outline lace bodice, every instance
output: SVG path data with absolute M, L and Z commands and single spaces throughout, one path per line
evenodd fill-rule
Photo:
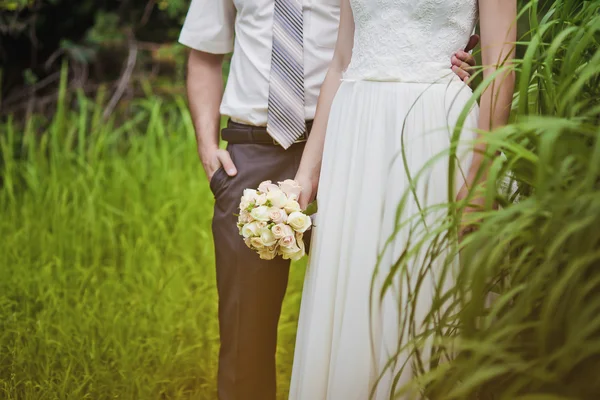
M 452 54 L 466 45 L 474 27 L 477 13 L 476 0 L 350 0 L 355 22 L 354 48 L 351 62 L 344 75 L 344 79 L 414 82 L 434 82 L 448 80 L 455 77 L 450 68 Z

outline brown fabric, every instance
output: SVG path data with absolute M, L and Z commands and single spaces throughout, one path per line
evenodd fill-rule
M 230 144 L 266 144 L 279 146 L 267 132 L 266 127 L 254 126 L 236 123 L 230 120 L 229 120 L 226 128 L 223 129 L 221 134 L 222 138 Z M 305 134 L 297 141 L 299 142 L 306 141 L 312 128 L 313 121 L 307 121 Z
M 221 343 L 218 374 L 218 395 L 220 400 L 275 400 L 275 358 L 277 335 L 277 327 L 288 280 L 289 262 L 279 258 L 271 261 L 262 260 L 244 244 L 236 226 L 239 202 L 245 188 L 256 188 L 264 180 L 280 181 L 294 178 L 305 144 L 296 144 L 286 150 L 278 146 L 251 144 L 229 144 L 228 149 L 239 172 L 235 177 L 228 177 L 224 170 L 220 169 L 215 173 L 210 183 L 215 199 L 213 228 L 216 256 L 217 283 L 219 298 L 219 318 Z

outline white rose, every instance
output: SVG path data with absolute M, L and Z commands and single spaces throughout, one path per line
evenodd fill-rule
M 277 243 L 277 239 L 269 228 L 263 228 L 260 233 L 260 237 L 262 242 L 264 246 L 269 247 L 274 245 Z
M 270 220 L 277 224 L 285 223 L 287 220 L 287 216 L 286 212 L 282 209 L 273 207 L 269 209 L 269 216 Z
M 290 214 L 294 212 L 300 212 L 301 210 L 299 203 L 295 200 L 287 200 L 289 201 L 285 204 L 284 209 L 286 212 L 286 213 Z
M 266 247 L 258 251 L 259 257 L 264 260 L 270 260 L 274 259 L 277 254 L 276 246 L 269 246 L 271 247 Z
M 276 190 L 272 190 L 267 193 L 267 201 L 271 203 L 269 204 L 273 207 L 279 208 L 283 208 L 288 201 L 288 199 L 285 193 L 278 189 L 274 189 Z
M 258 206 L 263 206 L 267 202 L 267 198 L 266 194 L 261 194 L 259 195 L 258 195 L 256 200 L 255 203 Z
M 301 212 L 292 212 L 288 217 L 287 223 L 297 232 L 303 233 L 311 227 L 312 223 L 310 217 L 306 215 Z
M 283 237 L 290 236 L 294 234 L 293 230 L 290 226 L 283 224 L 277 224 L 271 228 L 271 230 L 274 235 L 276 239 L 282 239 Z
M 244 238 L 248 238 L 258 236 L 261 230 L 261 225 L 257 222 L 252 222 L 243 226 L 241 231 Z
M 259 221 L 264 222 L 269 221 L 269 211 L 268 207 L 264 206 L 260 206 L 256 208 L 255 208 L 250 212 L 250 216 L 256 220 Z
M 282 191 L 289 197 L 294 199 L 298 199 L 300 194 L 302 190 L 302 187 L 294 180 L 289 179 L 282 182 L 279 182 L 279 186 Z
M 277 185 L 273 184 L 271 180 L 267 180 L 267 181 L 262 182 L 259 186 L 258 190 L 263 193 L 267 193 L 271 191 L 272 190 L 279 190 L 279 188 Z

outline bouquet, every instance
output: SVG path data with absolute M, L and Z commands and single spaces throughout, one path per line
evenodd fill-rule
M 297 200 L 302 189 L 295 180 L 287 180 L 277 184 L 267 181 L 261 183 L 257 189 L 245 189 L 239 206 L 238 225 L 240 234 L 249 248 L 257 252 L 261 259 L 273 260 L 278 254 L 285 259 L 298 260 L 306 254 L 303 236 L 313 225 L 310 215 L 314 214 L 315 203 L 311 204 L 306 211 L 302 211 Z

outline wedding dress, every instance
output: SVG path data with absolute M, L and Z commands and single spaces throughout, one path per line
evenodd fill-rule
M 402 228 L 391 244 L 385 248 L 386 242 L 395 229 L 396 210 L 401 199 L 409 188 L 409 183 L 430 160 L 449 148 L 452 134 L 461 113 L 472 96 L 472 91 L 449 69 L 452 53 L 464 47 L 473 31 L 477 15 L 476 0 L 350 0 L 355 22 L 354 46 L 351 61 L 332 104 L 325 141 L 318 196 L 318 213 L 302 300 L 290 394 L 291 400 L 361 400 L 390 398 L 394 378 L 403 362 L 402 357 L 394 366 L 386 369 L 386 364 L 399 347 L 399 321 L 408 291 L 392 290 L 379 302 L 380 283 L 407 245 L 411 224 Z M 449 157 L 445 156 L 429 166 L 403 208 L 402 218 L 417 214 L 420 209 L 447 202 Z M 429 309 L 435 284 L 434 270 L 425 280 L 418 295 L 415 318 L 421 320 Z M 474 139 L 479 111 L 476 105 L 469 110 L 462 129 L 462 140 Z M 465 156 L 457 158 L 455 191 L 461 186 L 470 161 L 469 151 L 464 150 Z M 397 385 L 408 382 L 413 375 L 409 359 Z M 379 265 L 378 278 L 372 280 L 376 265 Z M 372 282 L 375 296 L 371 305 Z

